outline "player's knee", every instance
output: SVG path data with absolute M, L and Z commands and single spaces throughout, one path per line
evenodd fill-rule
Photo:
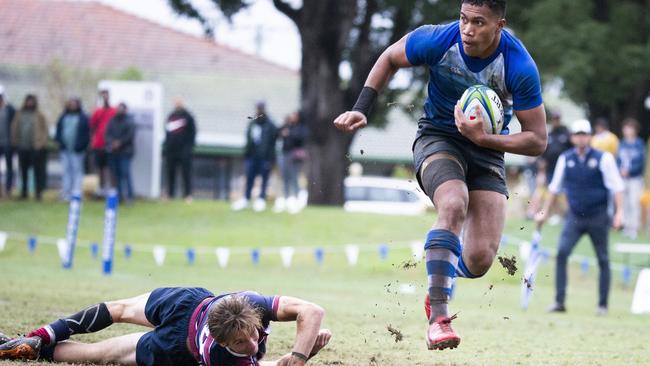
M 437 207 L 439 218 L 440 221 L 448 223 L 451 226 L 462 225 L 467 214 L 467 200 L 463 197 L 459 195 L 449 195 L 439 200 Z
M 472 252 L 467 254 L 467 264 L 473 275 L 474 275 L 478 278 L 483 276 L 487 273 L 491 266 L 494 260 L 496 253 L 492 250 L 488 248 L 485 249 L 472 251 Z

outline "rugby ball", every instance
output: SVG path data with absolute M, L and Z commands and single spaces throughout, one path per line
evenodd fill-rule
M 500 134 L 504 123 L 504 112 L 503 105 L 499 97 L 493 89 L 483 85 L 475 85 L 468 88 L 461 97 L 460 102 L 461 107 L 467 119 L 471 121 L 477 119 L 477 107 L 482 115 L 485 132 L 489 134 Z

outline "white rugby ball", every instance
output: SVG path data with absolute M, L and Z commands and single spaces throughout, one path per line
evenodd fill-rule
M 477 119 L 477 107 L 482 115 L 485 132 L 489 134 L 500 134 L 504 123 L 504 112 L 503 105 L 499 97 L 495 91 L 488 87 L 483 85 L 475 85 L 468 88 L 461 97 L 460 101 L 461 107 L 467 119 L 471 121 Z

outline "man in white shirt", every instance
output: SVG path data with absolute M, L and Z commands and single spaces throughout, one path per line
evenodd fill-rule
M 608 254 L 609 234 L 610 222 L 614 228 L 621 228 L 623 217 L 623 196 L 624 184 L 619 172 L 614 158 L 611 153 L 598 150 L 590 147 L 592 132 L 590 122 L 586 120 L 576 120 L 571 127 L 573 148 L 563 153 L 559 158 L 549 188 L 551 194 L 537 215 L 536 220 L 541 229 L 556 198 L 563 190 L 566 194 L 569 206 L 564 223 L 558 246 L 556 269 L 556 300 L 548 312 L 566 312 L 565 302 L 567 279 L 567 260 L 573 249 L 584 233 L 590 235 L 597 257 L 600 271 L 599 282 L 599 299 L 597 315 L 607 315 L 608 297 L 611 279 Z M 615 211 L 612 221 L 608 214 L 609 196 L 614 195 Z

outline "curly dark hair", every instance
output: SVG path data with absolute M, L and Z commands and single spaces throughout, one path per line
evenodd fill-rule
M 477 6 L 486 6 L 492 10 L 495 14 L 504 19 L 506 15 L 507 1 L 505 0 L 462 0 L 460 4 L 467 4 Z

